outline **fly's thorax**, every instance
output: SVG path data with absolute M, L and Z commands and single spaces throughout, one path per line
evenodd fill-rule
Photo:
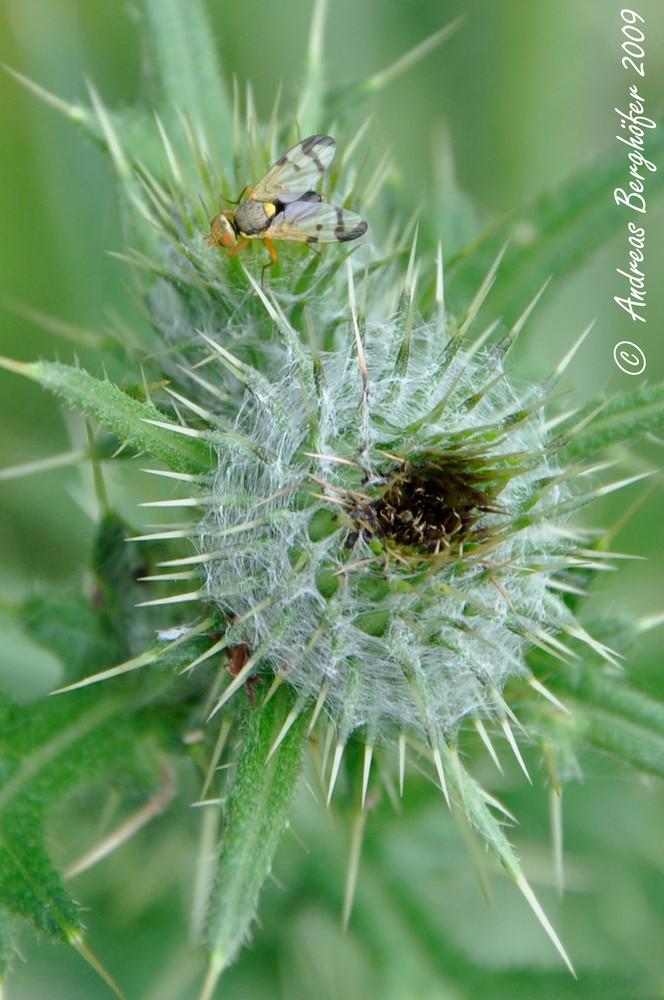
M 277 206 L 270 202 L 262 202 L 250 199 L 235 210 L 235 224 L 239 233 L 243 236 L 251 237 L 263 233 L 268 227 L 277 212 Z

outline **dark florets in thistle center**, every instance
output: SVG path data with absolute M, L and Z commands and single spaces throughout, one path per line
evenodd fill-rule
M 500 511 L 492 502 L 501 489 L 495 470 L 488 470 L 449 454 L 404 462 L 381 475 L 382 482 L 374 496 L 355 494 L 352 515 L 357 527 L 354 537 L 362 536 L 368 541 L 374 538 L 413 555 L 439 555 L 444 552 L 456 554 L 472 541 L 478 543 L 487 532 L 477 524 L 483 513 Z

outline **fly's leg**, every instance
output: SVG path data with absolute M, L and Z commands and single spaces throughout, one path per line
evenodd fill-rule
M 241 251 L 245 249 L 249 244 L 249 238 L 244 238 L 233 247 L 227 251 L 227 256 L 232 256 Z
M 249 186 L 245 186 L 240 193 L 237 199 L 233 200 L 225 196 L 226 195 L 221 195 L 221 198 L 229 204 L 232 205 L 238 205 L 245 195 L 250 198 L 253 189 Z
M 278 262 L 278 255 L 273 243 L 268 237 L 263 237 L 265 244 L 270 254 L 271 258 L 270 262 L 264 265 L 262 269 L 261 282 L 262 284 L 264 279 L 266 270 Z

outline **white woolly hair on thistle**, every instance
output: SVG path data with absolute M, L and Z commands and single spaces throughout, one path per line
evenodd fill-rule
M 135 141 L 123 118 L 108 111 L 92 87 L 89 111 L 28 85 L 87 129 L 113 161 L 123 197 L 130 248 L 124 256 L 136 275 L 148 332 L 121 336 L 121 343 L 146 360 L 142 392 L 126 391 L 79 369 L 44 365 L 39 378 L 163 467 L 145 469 L 183 491 L 142 505 L 181 519 L 132 540 L 188 544 L 187 554 L 162 560 L 159 573 L 140 580 L 169 587 L 167 595 L 135 604 L 141 626 L 128 638 L 131 659 L 59 689 L 61 693 L 151 665 L 160 672 L 164 701 L 185 708 L 170 720 L 169 747 L 199 742 L 201 857 L 192 906 L 194 932 L 208 944 L 208 974 L 198 1000 L 211 1000 L 219 975 L 238 955 L 255 915 L 302 768 L 302 744 L 310 736 L 324 799 L 330 805 L 343 784 L 355 808 L 342 921 L 348 923 L 371 787 L 393 791 L 387 764 L 396 756 L 402 794 L 408 758 L 440 788 L 448 806 L 463 815 L 513 879 L 572 974 L 570 959 L 528 883 L 502 825 L 513 816 L 473 778 L 466 758 L 465 732 L 473 729 L 500 770 L 494 736 L 505 740 L 528 780 L 521 741 L 535 742 L 550 764 L 555 849 L 562 856 L 561 809 L 556 799 L 580 741 L 564 731 L 570 712 L 539 679 L 548 677 L 553 690 L 570 692 L 575 681 L 555 687 L 556 664 L 568 667 L 584 645 L 605 664 L 616 664 L 613 652 L 584 631 L 566 595 L 583 594 L 579 571 L 595 570 L 608 553 L 589 548 L 574 515 L 590 500 L 625 483 L 599 487 L 590 480 L 594 470 L 565 445 L 593 414 L 549 417 L 546 409 L 583 336 L 542 384 L 528 385 L 517 377 L 508 357 L 540 294 L 507 331 L 480 326 L 503 254 L 487 270 L 471 299 L 469 275 L 489 256 L 485 245 L 462 280 L 466 304 L 460 315 L 447 314 L 441 246 L 435 257 L 418 251 L 417 222 L 395 219 L 386 237 L 374 240 L 372 216 L 389 169 L 387 154 L 365 180 L 358 166 L 368 122 L 349 140 L 341 111 L 332 122 L 311 122 L 311 136 L 283 126 L 276 105 L 268 125 L 260 126 L 249 88 L 243 117 L 237 89 L 225 128 L 215 135 L 205 120 L 162 105 L 157 123 L 162 148 L 125 149 Z M 247 203 L 275 169 L 295 156 L 312 184 L 288 202 Z M 329 245 L 321 250 L 275 233 L 276 220 L 326 220 Z M 316 94 L 325 0 L 316 0 L 308 65 Z M 431 39 L 370 81 L 372 92 L 434 43 Z M 141 609 L 160 605 L 167 610 L 152 646 L 152 615 Z M 513 266 L 512 285 L 524 278 Z
M 396 226 L 381 253 L 367 236 L 362 245 L 329 247 L 320 257 L 301 247 L 279 247 L 279 267 L 265 273 L 265 251 L 258 239 L 242 260 L 204 242 L 211 212 L 192 195 L 209 183 L 209 164 L 191 151 L 200 174 L 182 191 L 185 169 L 163 129 L 162 137 L 173 174 L 168 191 L 140 165 L 132 175 L 119 160 L 131 206 L 150 222 L 149 256 L 128 253 L 129 261 L 152 276 L 142 281 L 151 321 L 164 347 L 158 358 L 179 425 L 147 419 L 177 438 L 202 441 L 214 457 L 209 473 L 151 470 L 193 486 L 192 495 L 143 505 L 203 510 L 201 517 L 140 539 L 189 539 L 196 554 L 166 560 L 152 581 L 191 581 L 195 589 L 142 603 L 201 608 L 195 623 L 161 633 L 162 645 L 196 649 L 183 670 L 189 674 L 205 662 L 218 664 L 208 704 L 210 718 L 221 712 L 245 685 L 252 701 L 265 705 L 280 685 L 290 689 L 294 701 L 267 755 L 274 755 L 298 720 L 327 725 L 322 762 L 330 802 L 348 742 L 356 736 L 366 748 L 360 801 L 366 805 L 374 747 L 396 747 L 402 789 L 407 746 L 428 753 L 432 774 L 450 806 L 455 801 L 518 886 L 570 970 L 567 954 L 535 897 L 494 812 L 506 810 L 471 778 L 456 749 L 462 728 L 473 726 L 499 768 L 492 735 L 502 734 L 530 781 L 514 731 L 524 728 L 503 694 L 510 678 L 529 686 L 561 713 L 567 710 L 532 674 L 525 656 L 535 647 L 562 661 L 574 658 L 565 638 L 586 643 L 610 661 L 612 652 L 587 635 L 561 597 L 569 569 L 589 565 L 582 533 L 567 524 L 571 514 L 599 492 L 558 455 L 565 440 L 547 423 L 546 405 L 577 344 L 542 385 L 521 385 L 507 367 L 507 355 L 540 294 L 501 338 L 494 338 L 497 323 L 475 333 L 478 313 L 501 267 L 499 254 L 461 318 L 446 314 L 441 249 L 433 263 L 418 259 L 416 231 L 409 225 Z M 60 690 L 68 690 L 158 661 L 158 649 Z M 252 161 L 271 161 L 258 130 L 247 135 Z M 419 312 L 419 273 L 428 267 L 429 319 Z M 112 124 L 98 98 L 94 107 L 113 153 Z M 355 882 L 349 875 L 343 912 L 348 920 Z M 367 187 L 372 201 L 385 173 L 380 170 Z M 398 262 L 411 241 L 405 273 Z M 243 939 L 234 933 L 230 957 Z M 212 781 L 216 752 L 205 787 Z
M 393 267 L 370 274 L 372 247 L 332 272 L 335 295 L 309 296 L 300 315 L 309 334 L 308 345 L 288 315 L 299 305 L 275 283 L 266 289 L 244 265 L 243 272 L 264 315 L 254 311 L 234 354 L 230 327 L 197 334 L 207 353 L 189 372 L 196 386 L 218 402 L 222 390 L 234 399 L 232 420 L 219 418 L 192 401 L 179 400 L 215 428 L 217 462 L 201 486 L 202 518 L 188 529 L 199 553 L 167 565 L 198 566 L 204 580 L 193 596 L 218 609 L 226 625 L 220 638 L 189 664 L 189 669 L 227 649 L 231 672 L 210 712 L 214 716 L 252 678 L 273 679 L 266 698 L 282 683 L 296 692 L 294 704 L 271 748 L 273 753 L 301 714 L 309 715 L 311 729 L 323 713 L 329 722 L 324 762 L 334 742 L 326 798 L 331 799 L 348 739 L 357 732 L 366 747 L 362 794 L 365 803 L 374 746 L 398 745 L 402 786 L 405 745 L 428 746 L 437 781 L 450 804 L 450 784 L 470 821 L 490 843 L 530 904 L 568 967 L 573 968 L 488 806 L 503 808 L 474 784 L 455 750 L 462 725 L 474 725 L 495 762 L 499 763 L 487 727 L 503 734 L 530 781 L 512 726 L 520 724 L 502 695 L 507 680 L 516 677 L 566 711 L 531 674 L 525 656 L 535 645 L 559 658 L 568 655 L 561 634 L 588 640 L 556 590 L 559 574 L 584 562 L 575 533 L 566 526 L 570 514 L 588 498 L 557 458 L 558 443 L 546 424 L 545 404 L 572 351 L 544 386 L 522 387 L 506 372 L 505 358 L 529 311 L 492 347 L 468 333 L 493 279 L 498 259 L 461 324 L 447 318 L 442 298 L 442 262 L 438 253 L 435 314 L 428 322 L 416 312 L 415 244 L 408 272 L 397 287 Z M 249 344 L 258 351 L 267 374 L 240 357 Z M 350 876 L 344 911 L 347 920 L 354 890 Z M 340 309 L 340 282 L 345 283 L 345 308 Z
M 308 288 L 303 311 L 289 281 L 261 286 L 245 271 L 262 312 L 250 307 L 224 272 L 228 260 L 204 258 L 203 265 L 223 290 L 228 321 L 216 332 L 208 318 L 198 336 L 210 351 L 192 374 L 210 398 L 223 386 L 234 398 L 233 428 L 218 447 L 218 463 L 202 500 L 206 513 L 193 531 L 206 575 L 202 595 L 222 611 L 228 623 L 224 645 L 244 644 L 252 653 L 241 679 L 261 670 L 287 681 L 297 692 L 301 709 L 318 704 L 325 689 L 324 706 L 343 740 L 363 725 L 373 739 L 404 730 L 433 741 L 454 734 L 464 719 L 506 716 L 501 691 L 509 676 L 530 677 L 524 656 L 533 643 L 555 650 L 554 636 L 571 628 L 573 616 L 548 585 L 554 574 L 574 563 L 575 540 L 564 528 L 569 507 L 577 506 L 545 426 L 544 405 L 549 388 L 518 389 L 503 369 L 503 358 L 522 323 L 491 349 L 470 341 L 468 330 L 496 273 L 489 274 L 460 327 L 447 321 L 442 300 L 442 267 L 439 256 L 436 315 L 428 323 L 416 313 L 416 247 L 414 241 L 407 274 L 400 284 L 392 264 L 369 273 L 370 257 L 348 256 L 345 269 L 324 264 L 324 277 Z M 287 314 L 300 308 L 312 345 L 305 344 Z M 232 355 L 234 349 L 259 351 L 263 371 Z M 241 685 L 238 677 L 218 702 L 217 708 Z M 361 289 L 361 309 L 356 308 L 356 281 Z M 303 274 L 308 265 L 299 261 L 292 266 Z
M 410 303 L 405 312 L 381 317 L 381 296 L 371 296 L 373 281 L 347 262 L 348 319 L 340 324 L 337 295 L 308 303 L 308 324 L 317 330 L 335 329 L 336 349 L 316 351 L 315 368 L 303 354 L 298 335 L 273 295 L 253 285 L 283 344 L 278 373 L 268 382 L 209 336 L 201 334 L 209 349 L 205 382 L 222 381 L 228 369 L 240 374 L 245 390 L 231 434 L 225 434 L 203 503 L 206 513 L 194 531 L 206 580 L 201 595 L 221 610 L 229 624 L 221 645 L 246 647 L 249 654 L 243 669 L 218 700 L 217 711 L 251 673 L 266 673 L 287 682 L 298 694 L 298 711 L 324 706 L 342 744 L 362 726 L 370 743 L 404 733 L 436 746 L 442 738 L 454 739 L 463 720 L 495 719 L 509 726 L 502 690 L 509 677 L 530 678 L 524 655 L 533 644 L 556 650 L 555 636 L 573 626 L 573 616 L 548 585 L 553 575 L 575 562 L 573 538 L 564 528 L 568 507 L 577 505 L 555 456 L 544 422 L 545 389 L 518 392 L 503 370 L 502 354 L 513 338 L 486 350 L 448 326 L 441 301 L 431 323 L 416 316 L 410 270 L 401 297 Z M 353 285 L 358 275 L 366 287 L 360 332 Z
M 287 348 L 281 372 L 265 397 L 247 393 L 234 427 L 242 440 L 222 447 L 198 532 L 198 548 L 205 557 L 205 596 L 229 618 L 228 643 L 247 645 L 257 670 L 265 670 L 292 685 L 304 706 L 314 707 L 325 685 L 325 708 L 343 740 L 363 725 L 374 741 L 404 730 L 422 738 L 454 737 L 462 720 L 505 715 L 500 693 L 508 677 L 529 677 L 524 655 L 534 640 L 546 646 L 549 637 L 565 631 L 574 620 L 560 598 L 548 589 L 549 577 L 572 558 L 572 545 L 563 528 L 571 492 L 551 450 L 544 423 L 542 391 L 531 391 L 526 405 L 503 370 L 500 349 L 479 351 L 451 338 L 441 322 L 413 318 L 407 361 L 403 361 L 404 329 L 395 318 L 379 319 L 372 303 L 362 321 L 362 355 L 358 355 L 352 308 L 346 345 L 319 355 L 320 376 L 307 378 Z M 331 324 L 323 307 L 315 313 L 317 328 Z

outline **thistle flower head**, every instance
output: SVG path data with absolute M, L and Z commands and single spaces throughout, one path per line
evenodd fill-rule
M 478 351 L 439 318 L 380 316 L 368 277 L 364 314 L 356 315 L 352 275 L 349 270 L 348 317 L 341 325 L 325 304 L 309 303 L 311 326 L 323 334 L 336 326 L 337 349 L 307 351 L 282 311 L 279 318 L 285 341 L 281 370 L 257 391 L 258 372 L 244 373 L 245 395 L 234 426 L 235 440 L 221 445 L 198 533 L 198 546 L 206 573 L 205 594 L 227 616 L 229 644 L 243 643 L 250 649 L 253 669 L 275 675 L 295 689 L 303 710 L 321 698 L 343 741 L 358 727 L 365 727 L 369 742 L 403 731 L 431 741 L 454 737 L 462 720 L 504 715 L 501 691 L 509 676 L 528 677 L 525 654 L 534 641 L 543 644 L 568 627 L 572 616 L 548 585 L 570 556 L 571 544 L 562 526 L 570 491 L 555 458 L 544 421 L 542 390 L 518 393 L 503 369 L 500 348 Z M 231 365 L 226 347 L 218 351 L 210 340 L 211 367 Z M 276 296 L 261 292 L 267 312 L 280 312 Z
M 573 616 L 555 592 L 555 576 L 574 562 L 575 542 L 563 526 L 574 501 L 546 426 L 544 408 L 550 387 L 519 387 L 504 366 L 516 329 L 489 348 L 472 331 L 474 318 L 495 276 L 495 267 L 460 321 L 446 316 L 440 256 L 429 265 L 432 277 L 420 296 L 415 236 L 405 274 L 397 261 L 401 244 L 390 241 L 381 255 L 368 239 L 362 247 L 329 246 L 321 257 L 281 242 L 279 267 L 264 273 L 265 251 L 258 239 L 244 261 L 204 242 L 211 211 L 184 194 L 170 141 L 164 136 L 173 172 L 169 191 L 142 170 L 140 198 L 163 242 L 148 296 L 152 320 L 170 351 L 163 364 L 186 390 L 176 398 L 181 416 L 188 410 L 197 427 L 202 419 L 216 456 L 213 470 L 201 483 L 202 519 L 190 529 L 204 578 L 202 596 L 220 611 L 224 637 L 215 648 L 245 647 L 250 653 L 240 673 L 217 700 L 218 710 L 253 673 L 273 676 L 296 692 L 297 712 L 325 710 L 342 743 L 362 727 L 370 744 L 406 733 L 436 747 L 442 738 L 454 740 L 463 720 L 507 719 L 502 690 L 509 677 L 529 678 L 525 655 L 534 643 L 550 650 Z M 251 131 L 245 157 L 258 176 L 274 156 Z M 200 174 L 191 191 L 210 174 L 199 137 L 189 153 Z M 418 311 L 419 298 L 429 299 L 429 320 Z

